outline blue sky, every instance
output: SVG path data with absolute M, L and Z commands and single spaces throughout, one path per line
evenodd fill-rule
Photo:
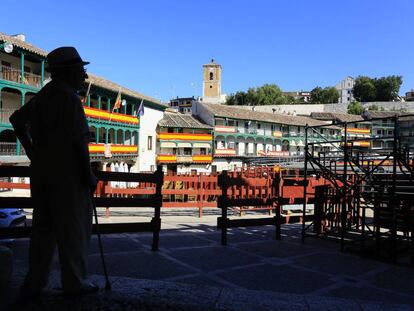
M 276 83 L 285 91 L 310 90 L 316 86 L 333 86 L 346 76 L 368 75 L 374 77 L 394 74 L 403 76 L 402 94 L 414 87 L 414 51 L 413 28 L 414 1 L 410 0 L 284 0 L 238 0 L 181 1 L 73 0 L 69 1 L 45 0 L 2 0 L 1 7 L 0 31 L 8 34 L 25 33 L 28 41 L 48 51 L 58 46 L 71 45 L 77 47 L 83 58 L 90 61 L 89 71 L 147 95 L 166 101 L 172 97 L 200 96 L 202 91 L 202 65 L 214 58 L 223 68 L 222 87 L 223 93 L 230 93 L 266 83 Z

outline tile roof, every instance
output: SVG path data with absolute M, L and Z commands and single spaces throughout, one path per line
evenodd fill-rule
M 401 112 L 385 111 L 376 111 L 368 110 L 367 112 L 369 116 L 369 117 L 374 118 L 380 118 L 393 117 L 397 115 L 401 115 Z
M 212 127 L 206 124 L 199 121 L 199 120 L 188 114 L 184 114 L 175 112 L 165 112 L 164 115 L 163 119 L 161 119 L 158 123 L 159 126 L 164 127 L 174 127 L 189 128 L 208 129 L 212 129 Z
M 90 73 L 88 73 L 88 77 L 89 77 L 86 81 L 86 87 L 90 81 L 91 82 L 93 86 L 97 86 L 102 88 L 107 89 L 116 93 L 120 90 L 121 90 L 121 97 L 123 93 L 124 94 L 133 97 L 150 101 L 166 108 L 167 106 L 163 104 L 158 100 L 154 98 L 150 97 L 138 92 L 129 89 L 121 86 L 111 81 L 95 75 Z
M 410 121 L 414 120 L 414 113 L 405 112 L 393 111 L 376 111 L 368 110 L 368 115 L 367 113 L 368 118 L 390 118 L 395 116 L 399 116 L 399 120 L 402 121 Z
M 364 120 L 362 116 L 358 115 L 354 115 L 345 113 L 341 113 L 323 112 L 312 112 L 310 116 L 315 119 L 319 120 L 330 121 L 348 122 L 352 122 L 363 121 Z
M 0 32 L 0 41 L 5 42 L 9 42 L 15 46 L 21 49 L 32 53 L 40 56 L 45 57 L 47 56 L 47 52 L 27 42 L 21 40 L 15 37 L 10 36 Z
M 249 120 L 262 121 L 272 123 L 276 123 L 290 125 L 305 126 L 307 123 L 309 126 L 313 126 L 326 124 L 325 122 L 321 122 L 311 118 L 303 116 L 293 116 L 284 114 L 263 112 L 255 111 L 239 108 L 236 106 L 232 106 L 216 104 L 198 103 L 203 106 L 211 113 L 217 117 L 224 117 L 238 119 Z

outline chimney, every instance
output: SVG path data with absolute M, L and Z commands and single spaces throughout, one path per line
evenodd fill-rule
M 25 42 L 26 40 L 26 36 L 23 34 L 15 34 L 17 35 L 12 35 L 10 36 L 21 41 Z

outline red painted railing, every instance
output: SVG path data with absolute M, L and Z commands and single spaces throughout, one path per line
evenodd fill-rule
M 212 208 L 217 207 L 217 199 L 221 194 L 221 189 L 218 185 L 218 174 L 168 174 L 164 176 L 164 183 L 162 189 L 163 201 L 162 208 L 198 208 L 201 218 L 204 208 Z M 266 199 L 271 197 L 272 185 L 276 185 L 279 198 L 284 199 L 284 204 L 298 204 L 303 203 L 303 177 L 298 176 L 286 176 L 284 171 L 276 171 L 269 167 L 260 168 L 248 169 L 241 172 L 229 172 L 229 176 L 242 178 L 245 184 L 241 186 L 233 186 L 228 189 L 228 195 L 232 198 L 261 198 Z M 155 193 L 155 188 L 153 184 L 143 182 L 137 183 L 130 182 L 124 183 L 122 188 L 114 185 L 110 182 L 100 182 L 97 188 L 97 195 L 101 197 L 128 197 L 142 195 L 149 195 Z M 308 177 L 307 192 L 307 203 L 311 203 L 314 198 L 314 190 L 316 186 L 330 183 L 323 178 Z M 20 183 L 0 182 L 0 188 L 7 189 L 29 189 L 30 185 Z

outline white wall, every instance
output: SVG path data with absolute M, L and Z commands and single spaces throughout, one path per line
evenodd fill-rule
M 232 159 L 229 164 L 228 159 L 222 158 L 215 158 L 213 161 L 212 165 L 215 165 L 217 168 L 217 172 L 221 172 L 223 170 L 234 170 L 234 168 L 240 168 L 244 165 L 243 164 L 241 160 Z
M 212 114 L 210 112 L 197 102 L 193 102 L 192 110 L 194 115 L 198 115 L 204 122 L 212 126 L 214 125 L 214 118 Z
M 196 165 L 192 164 L 188 166 L 184 165 L 177 165 L 177 173 L 180 174 L 186 174 L 191 173 L 192 170 L 197 170 L 198 173 L 211 173 L 211 165 L 209 164 L 204 164 Z
M 273 113 L 273 109 L 275 109 L 275 113 L 290 114 L 302 114 L 310 115 L 311 112 L 323 112 L 324 110 L 324 105 L 312 104 L 300 104 L 296 105 L 273 105 L 255 106 L 255 111 Z M 252 106 L 237 106 L 237 108 L 242 108 L 248 110 L 252 110 Z
M 157 137 L 156 130 L 158 122 L 163 118 L 163 111 L 158 110 L 145 106 L 144 114 L 140 119 L 139 139 L 138 166 L 138 171 L 151 171 L 151 168 L 156 169 L 156 145 Z M 152 150 L 147 150 L 148 140 L 148 136 L 152 136 Z
M 272 109 L 276 109 L 276 113 L 281 113 L 301 115 L 309 115 L 313 112 L 325 112 L 342 113 L 346 113 L 348 104 L 346 103 L 334 104 L 309 104 L 287 105 L 272 105 L 256 106 L 255 111 L 267 112 L 272 113 Z M 363 107 L 368 107 L 374 105 L 381 107 L 388 111 L 404 109 L 408 112 L 414 112 L 414 102 L 368 102 L 366 103 L 361 103 Z M 239 108 L 251 110 L 252 106 L 236 106 Z

